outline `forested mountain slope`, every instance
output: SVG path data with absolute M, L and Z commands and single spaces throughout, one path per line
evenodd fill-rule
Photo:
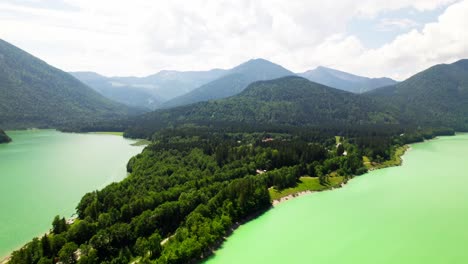
M 374 90 L 366 94 L 369 98 L 376 100 L 391 111 L 396 111 L 400 113 L 400 118 L 403 122 L 423 126 L 445 126 L 464 131 L 468 130 L 468 60 L 461 60 L 452 64 L 443 64 L 434 66 L 413 76 L 399 84 Z
M 74 122 L 87 122 L 124 117 L 137 111 L 107 99 L 82 83 L 69 74 L 51 66 L 39 59 L 0 39 L 0 126 L 4 128 L 49 127 L 55 127 Z
M 260 81 L 253 83 L 241 93 L 229 98 L 201 103 L 148 113 L 132 121 L 127 131 L 128 136 L 149 136 L 157 129 L 171 124 L 195 122 L 234 122 L 293 125 L 298 126 L 331 124 L 338 125 L 357 124 L 394 123 L 398 122 L 393 113 L 387 112 L 372 100 L 372 99 L 311 82 L 301 77 L 291 76 L 268 81 Z

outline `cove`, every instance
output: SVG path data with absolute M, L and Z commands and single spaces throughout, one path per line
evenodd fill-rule
M 102 188 L 112 182 L 122 180 L 126 175 L 126 164 L 131 157 L 141 152 L 143 147 L 131 146 L 134 141 L 113 135 L 79 134 L 63 133 L 53 130 L 30 130 L 28 131 L 7 131 L 8 135 L 13 139 L 12 143 L 0 145 L 0 259 L 30 240 L 34 237 L 41 235 L 49 230 L 54 216 L 58 215 L 69 217 L 75 212 L 75 207 L 85 193 Z
M 344 188 L 303 196 L 278 205 L 258 218 L 238 228 L 206 263 L 212 264 L 245 263 L 325 263 L 329 264 L 342 263 L 412 263 L 438 264 L 443 263 L 468 263 L 468 252 L 465 245 L 468 240 L 468 164 L 467 160 L 468 140 L 467 133 L 451 137 L 441 137 L 435 140 L 413 145 L 403 158 L 403 166 L 373 171 L 352 180 Z

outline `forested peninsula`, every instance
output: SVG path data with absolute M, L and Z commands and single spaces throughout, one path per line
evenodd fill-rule
M 12 140 L 1 128 L 0 131 L 0 144 L 4 143 L 8 143 L 12 141 Z
M 196 263 L 210 255 L 238 223 L 264 212 L 270 208 L 272 200 L 269 190 L 281 190 L 299 185 L 302 177 L 307 176 L 318 180 L 321 186 L 330 187 L 366 172 L 362 157 L 376 164 L 389 160 L 398 148 L 406 144 L 432 138 L 437 135 L 454 134 L 452 129 L 418 129 L 387 126 L 332 128 L 303 128 L 284 126 L 263 126 L 247 125 L 237 126 L 231 125 L 211 127 L 190 125 L 160 130 L 154 134 L 152 143 L 140 154 L 128 161 L 127 169 L 130 175 L 121 182 L 112 184 L 101 190 L 86 194 L 77 207 L 78 218 L 71 224 L 58 216 L 54 219 L 50 233 L 34 240 L 13 254 L 10 263 L 110 263 Z

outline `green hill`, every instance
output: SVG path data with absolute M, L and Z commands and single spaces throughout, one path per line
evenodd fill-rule
M 167 108 L 191 104 L 198 102 L 229 97 L 237 94 L 244 90 L 250 83 L 261 80 L 268 80 L 295 74 L 292 72 L 278 65 L 263 59 L 255 59 L 246 62 L 226 72 L 225 75 L 194 90 L 184 95 L 175 98 L 163 104 L 162 107 Z
M 0 130 L 0 144 L 5 143 L 11 142 L 11 138 L 1 129 Z
M 300 126 L 334 124 L 332 125 L 351 124 L 396 123 L 397 121 L 391 113 L 387 113 L 377 104 L 372 99 L 311 82 L 301 77 L 291 76 L 273 80 L 256 82 L 252 84 L 241 93 L 229 98 L 152 112 L 135 119 L 128 130 L 128 136 L 148 136 L 158 128 L 178 123 L 201 122 L 239 122 L 261 124 L 276 124 Z
M 399 114 L 399 117 L 402 122 L 422 126 L 445 126 L 454 128 L 465 132 L 468 128 L 468 60 L 463 60 L 450 64 L 443 64 L 434 66 L 413 76 L 399 84 L 378 89 L 366 94 L 390 110 Z
M 65 125 L 78 122 L 92 122 L 100 120 L 106 120 L 124 117 L 138 112 L 118 103 L 108 100 L 67 73 L 51 66 L 43 61 L 0 39 L 0 126 L 4 128 L 51 127 L 67 126 Z

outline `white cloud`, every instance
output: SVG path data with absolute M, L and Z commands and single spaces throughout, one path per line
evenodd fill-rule
M 463 58 L 468 58 L 468 37 L 465 30 L 468 26 L 468 1 L 462 1 L 451 6 L 440 16 L 437 22 L 426 24 L 421 31 L 413 30 L 408 33 L 400 35 L 393 41 L 377 49 L 364 49 L 360 41 L 355 39 L 351 44 L 346 45 L 348 52 L 340 55 L 342 56 L 339 60 L 333 60 L 333 58 L 323 58 L 323 61 L 328 61 L 330 65 L 361 74 L 372 76 L 383 76 L 387 75 L 400 80 L 435 64 L 444 63 L 450 63 Z M 343 49 L 343 43 L 350 43 L 350 37 L 331 42 L 327 45 L 325 54 L 331 54 L 335 52 L 341 52 Z M 315 50 L 316 53 L 319 57 L 323 50 Z
M 296 71 L 301 71 L 320 65 L 326 65 L 370 76 L 385 75 L 401 78 L 433 63 L 443 62 L 457 57 L 466 56 L 465 49 L 468 43 L 459 30 L 467 25 L 462 13 L 466 11 L 466 1 L 454 5 L 446 11 L 450 16 L 444 14 L 437 23 L 426 25 L 421 32 L 413 31 L 403 35 L 379 49 L 366 49 L 357 37 L 346 35 L 347 24 L 355 17 L 377 17 L 382 12 L 410 7 L 421 11 L 430 10 L 453 3 L 454 0 L 363 0 L 356 4 L 356 0 L 325 1 L 311 0 L 288 1 L 284 0 L 195 0 L 191 1 L 99 0 L 54 0 L 54 8 L 44 9 L 46 1 L 32 0 L 6 0 L 0 3 L 0 37 L 65 70 L 90 70 L 109 75 L 145 75 L 164 69 L 192 70 L 219 67 L 228 68 L 251 58 L 264 57 Z M 387 21 L 389 25 L 404 26 L 394 21 Z

